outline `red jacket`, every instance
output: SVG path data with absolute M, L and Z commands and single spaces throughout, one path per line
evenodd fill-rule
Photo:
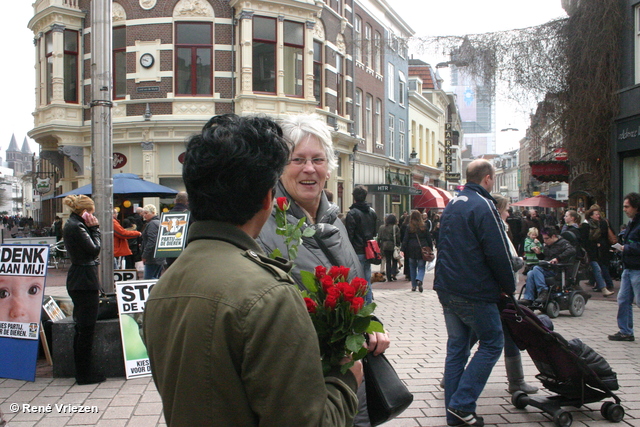
M 138 231 L 132 230 L 128 230 L 124 229 L 120 223 L 114 218 L 113 220 L 114 238 L 114 257 L 119 257 L 123 256 L 132 255 L 131 251 L 128 244 L 127 239 L 138 237 L 142 234 Z

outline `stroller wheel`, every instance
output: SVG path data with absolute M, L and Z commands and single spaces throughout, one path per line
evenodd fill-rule
M 575 317 L 579 317 L 583 314 L 585 307 L 586 303 L 583 295 L 578 293 L 574 293 L 571 298 L 569 308 L 571 315 Z
M 625 414 L 624 409 L 621 405 L 610 402 L 604 402 L 601 408 L 601 413 L 604 418 L 612 422 L 619 422 L 623 419 Z
M 528 405 L 529 399 L 528 395 L 524 392 L 520 390 L 517 390 L 512 396 L 512 403 L 516 409 L 524 409 Z
M 554 300 L 550 300 L 547 305 L 546 310 L 547 315 L 551 318 L 557 318 L 559 314 L 560 310 L 559 304 L 555 301 Z
M 573 419 L 571 413 L 563 410 L 560 410 L 553 414 L 553 420 L 555 425 L 559 427 L 567 427 L 571 426 Z

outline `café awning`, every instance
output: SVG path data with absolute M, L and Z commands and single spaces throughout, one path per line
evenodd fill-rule
M 413 197 L 413 208 L 418 208 L 443 209 L 446 205 L 444 198 L 436 188 L 431 186 L 422 185 L 415 183 L 414 187 L 422 191 L 422 195 L 417 195 Z

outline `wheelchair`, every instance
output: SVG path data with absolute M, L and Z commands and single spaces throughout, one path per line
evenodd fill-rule
M 578 275 L 583 266 L 583 261 L 582 257 L 576 257 L 569 262 L 565 263 L 552 264 L 547 261 L 540 261 L 538 265 L 543 268 L 548 268 L 556 272 L 555 276 L 548 277 L 545 281 L 548 288 L 546 293 L 544 292 L 528 306 L 531 311 L 538 310 L 546 314 L 551 318 L 557 318 L 562 310 L 569 310 L 570 314 L 575 317 L 580 317 L 584 312 L 586 304 L 591 295 L 583 290 L 579 284 Z M 520 292 L 520 299 L 522 297 L 525 287 L 524 285 Z

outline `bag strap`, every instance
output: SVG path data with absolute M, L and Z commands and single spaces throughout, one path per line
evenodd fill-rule
M 416 232 L 415 235 L 419 243 L 419 246 L 422 247 L 422 245 L 418 235 L 418 232 Z
M 339 266 L 339 264 L 336 259 L 330 251 L 322 239 L 315 233 L 313 236 L 318 245 L 329 261 L 333 266 Z

